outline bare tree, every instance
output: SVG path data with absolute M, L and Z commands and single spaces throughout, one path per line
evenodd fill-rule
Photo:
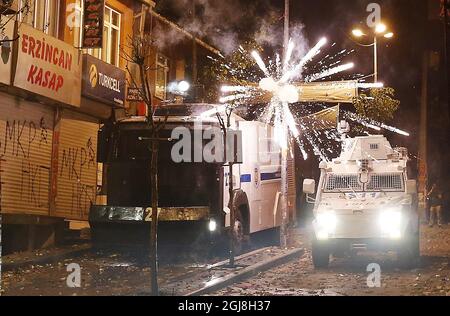
M 228 166 L 229 168 L 228 178 L 229 198 L 228 206 L 230 213 L 229 244 L 229 267 L 235 267 L 235 257 L 237 252 L 239 251 L 237 245 L 241 250 L 243 239 L 239 239 L 243 237 L 236 228 L 237 221 L 242 221 L 242 215 L 238 209 L 236 209 L 235 200 L 234 180 L 233 169 L 234 165 L 240 164 L 243 157 L 239 158 L 239 152 L 242 152 L 242 148 L 236 148 L 233 132 L 231 129 L 231 119 L 233 112 L 239 108 L 239 104 L 233 102 L 230 104 L 225 104 L 224 117 L 219 113 L 216 114 L 221 129 L 223 134 L 223 152 L 225 160 L 224 161 L 224 167 Z M 238 140 L 239 146 L 243 144 Z M 231 134 L 231 138 L 229 134 Z
M 229 266 L 234 268 L 235 264 L 235 237 L 234 235 L 235 219 L 234 198 L 233 173 L 233 162 L 231 158 L 228 162 L 229 172 L 229 201 L 228 205 L 230 212 L 230 220 L 229 243 Z M 224 157 L 226 157 L 227 149 L 227 133 L 231 126 L 231 117 L 233 110 L 233 105 L 227 105 L 225 110 L 226 122 L 224 120 L 222 116 L 218 113 L 217 114 L 218 121 L 223 133 L 224 151 Z
M 27 15 L 30 14 L 31 7 L 28 0 L 23 1 L 20 10 L 14 12 L 12 9 L 13 0 L 0 0 L 0 46 L 4 45 L 7 43 L 15 41 L 20 37 L 18 35 L 14 38 L 8 38 L 6 34 L 5 35 L 5 30 L 6 26 L 10 23 L 14 23 L 14 21 L 18 20 L 20 25 L 24 20 Z
M 155 109 L 152 102 L 152 94 L 148 75 L 150 70 L 151 71 L 156 69 L 147 63 L 150 59 L 151 49 L 153 46 L 153 41 L 150 35 L 137 35 L 129 39 L 129 53 L 122 49 L 123 56 L 127 62 L 126 70 L 129 76 L 129 86 L 138 88 L 140 97 L 146 105 L 147 111 L 146 119 L 150 132 L 150 137 L 140 137 L 139 141 L 149 141 L 149 149 L 151 153 L 150 170 L 151 196 L 151 222 L 150 245 L 150 253 L 151 283 L 152 295 L 156 296 L 159 295 L 158 278 L 158 261 L 157 240 L 158 236 L 157 232 L 158 226 L 158 154 L 159 146 L 161 141 L 169 141 L 169 139 L 160 138 L 160 132 L 164 127 L 167 120 L 167 116 L 162 120 L 155 120 Z M 130 62 L 137 66 L 137 75 L 128 67 Z

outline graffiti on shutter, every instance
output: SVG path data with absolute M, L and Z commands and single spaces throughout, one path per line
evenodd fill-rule
M 54 113 L 52 109 L 36 103 L 15 99 L 11 96 L 1 93 L 0 98 L 0 136 L 1 186 L 2 190 L 1 205 L 2 213 L 17 213 L 37 215 L 48 215 L 49 209 L 49 188 L 53 127 L 53 117 Z
M 60 132 L 59 155 L 56 201 L 56 216 L 72 219 L 86 220 L 88 215 L 90 204 L 95 203 L 97 188 L 97 161 L 96 154 L 98 123 L 86 120 L 82 115 L 63 115 Z

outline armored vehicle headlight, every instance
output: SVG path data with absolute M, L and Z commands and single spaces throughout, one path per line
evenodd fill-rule
M 331 234 L 334 234 L 336 227 L 337 220 L 336 215 L 334 212 L 323 212 L 325 213 L 321 213 L 317 214 L 316 218 L 317 230 L 317 238 L 321 240 L 326 239 L 328 239 Z
M 211 219 L 209 222 L 208 227 L 210 232 L 212 232 L 216 231 L 217 227 L 217 224 L 215 220 Z
M 393 239 L 400 239 L 402 236 L 401 228 L 402 222 L 402 214 L 400 210 L 396 209 L 389 209 L 384 211 L 380 213 L 379 222 L 380 226 L 383 236 Z

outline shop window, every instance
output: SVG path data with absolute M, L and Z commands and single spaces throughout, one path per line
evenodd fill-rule
M 156 72 L 155 93 L 155 97 L 160 98 L 158 99 L 165 100 L 166 98 L 167 90 L 167 86 L 169 67 L 169 60 L 161 54 L 157 54 L 156 59 Z

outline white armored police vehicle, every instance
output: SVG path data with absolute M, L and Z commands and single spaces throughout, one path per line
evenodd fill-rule
M 314 266 L 318 268 L 325 268 L 329 266 L 330 255 L 340 256 L 346 253 L 355 253 L 366 250 L 385 251 L 396 251 L 402 263 L 411 264 L 420 257 L 419 242 L 419 219 L 417 207 L 417 185 L 415 180 L 411 180 L 407 172 L 408 153 L 406 148 L 393 148 L 383 135 L 351 138 L 345 138 L 350 128 L 347 122 L 340 122 L 339 130 L 343 136 L 342 152 L 340 157 L 329 162 L 320 162 L 321 173 L 315 198 L 311 197 L 316 191 L 315 180 L 305 180 L 303 190 L 307 195 L 308 202 L 314 204 L 312 255 Z

